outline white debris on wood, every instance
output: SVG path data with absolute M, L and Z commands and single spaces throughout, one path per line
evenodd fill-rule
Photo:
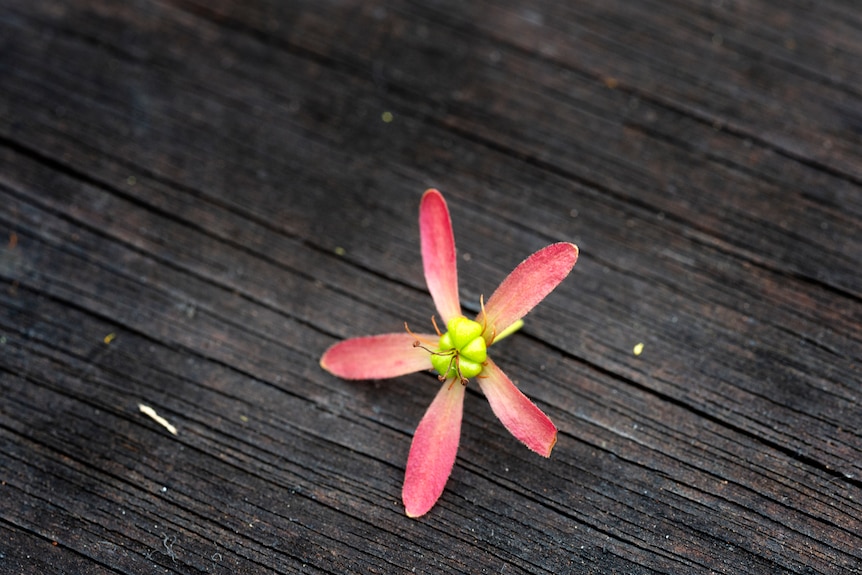
M 138 406 L 141 412 L 147 415 L 170 432 L 171 434 L 176 435 L 178 434 L 175 426 L 174 426 L 161 416 L 151 407 L 147 405 L 143 404 L 139 404 Z

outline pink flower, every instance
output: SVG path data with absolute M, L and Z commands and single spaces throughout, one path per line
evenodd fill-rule
M 547 458 L 556 442 L 557 429 L 547 416 L 525 396 L 487 355 L 487 347 L 520 328 L 523 323 L 521 318 L 543 299 L 570 273 L 578 258 L 578 247 L 569 243 L 556 243 L 536 252 L 519 265 L 499 286 L 474 320 L 462 316 L 458 291 L 455 243 L 448 208 L 440 192 L 431 188 L 423 195 L 420 207 L 421 248 L 426 281 L 436 307 L 447 328 L 442 335 L 434 322 L 436 334 L 396 333 L 350 339 L 331 346 L 321 358 L 321 366 L 332 374 L 347 379 L 377 379 L 394 377 L 432 368 L 437 371 L 443 384 L 415 432 L 408 459 L 402 496 L 408 517 L 417 517 L 426 513 L 440 497 L 454 464 L 459 443 L 463 400 L 468 379 L 476 378 L 493 411 L 508 430 L 529 448 Z

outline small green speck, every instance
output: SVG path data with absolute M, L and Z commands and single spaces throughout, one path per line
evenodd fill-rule
M 334 248 L 334 253 L 339 256 L 343 256 L 346 254 L 346 250 L 342 247 L 338 246 Z
M 384 123 L 390 123 L 393 121 L 394 117 L 392 113 L 388 111 L 384 111 L 381 116 Z

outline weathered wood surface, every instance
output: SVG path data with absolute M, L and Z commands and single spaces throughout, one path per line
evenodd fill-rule
M 241 2 L 189 0 L 143 2 L 6 0 L 0 7 L 0 395 L 0 572 L 7 573 L 762 573 L 862 573 L 862 459 L 862 273 L 862 14 L 855 2 L 649 2 Z M 419 521 L 404 517 L 399 494 L 411 434 L 438 387 L 429 373 L 386 382 L 352 383 L 333 378 L 317 366 L 321 351 L 340 338 L 428 325 L 432 305 L 421 276 L 416 215 L 419 197 L 431 185 L 449 198 L 459 249 L 462 298 L 475 306 L 527 254 L 552 241 L 578 242 L 582 256 L 571 277 L 529 317 L 524 332 L 495 349 L 495 359 L 560 427 L 560 441 L 548 461 L 531 454 L 507 434 L 476 389 L 469 388 L 459 460 L 440 503 Z M 150 405 L 179 429 L 175 437 L 137 409 Z

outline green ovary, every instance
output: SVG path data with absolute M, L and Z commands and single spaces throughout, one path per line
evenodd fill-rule
M 487 359 L 487 348 L 485 340 L 482 336 L 483 328 L 479 323 L 463 317 L 456 317 L 448 322 L 447 327 L 448 331 L 440 337 L 438 351 L 431 355 L 432 366 L 440 373 L 442 379 L 459 379 L 466 383 L 466 379 L 474 377 L 480 374 L 483 368 L 483 364 Z

